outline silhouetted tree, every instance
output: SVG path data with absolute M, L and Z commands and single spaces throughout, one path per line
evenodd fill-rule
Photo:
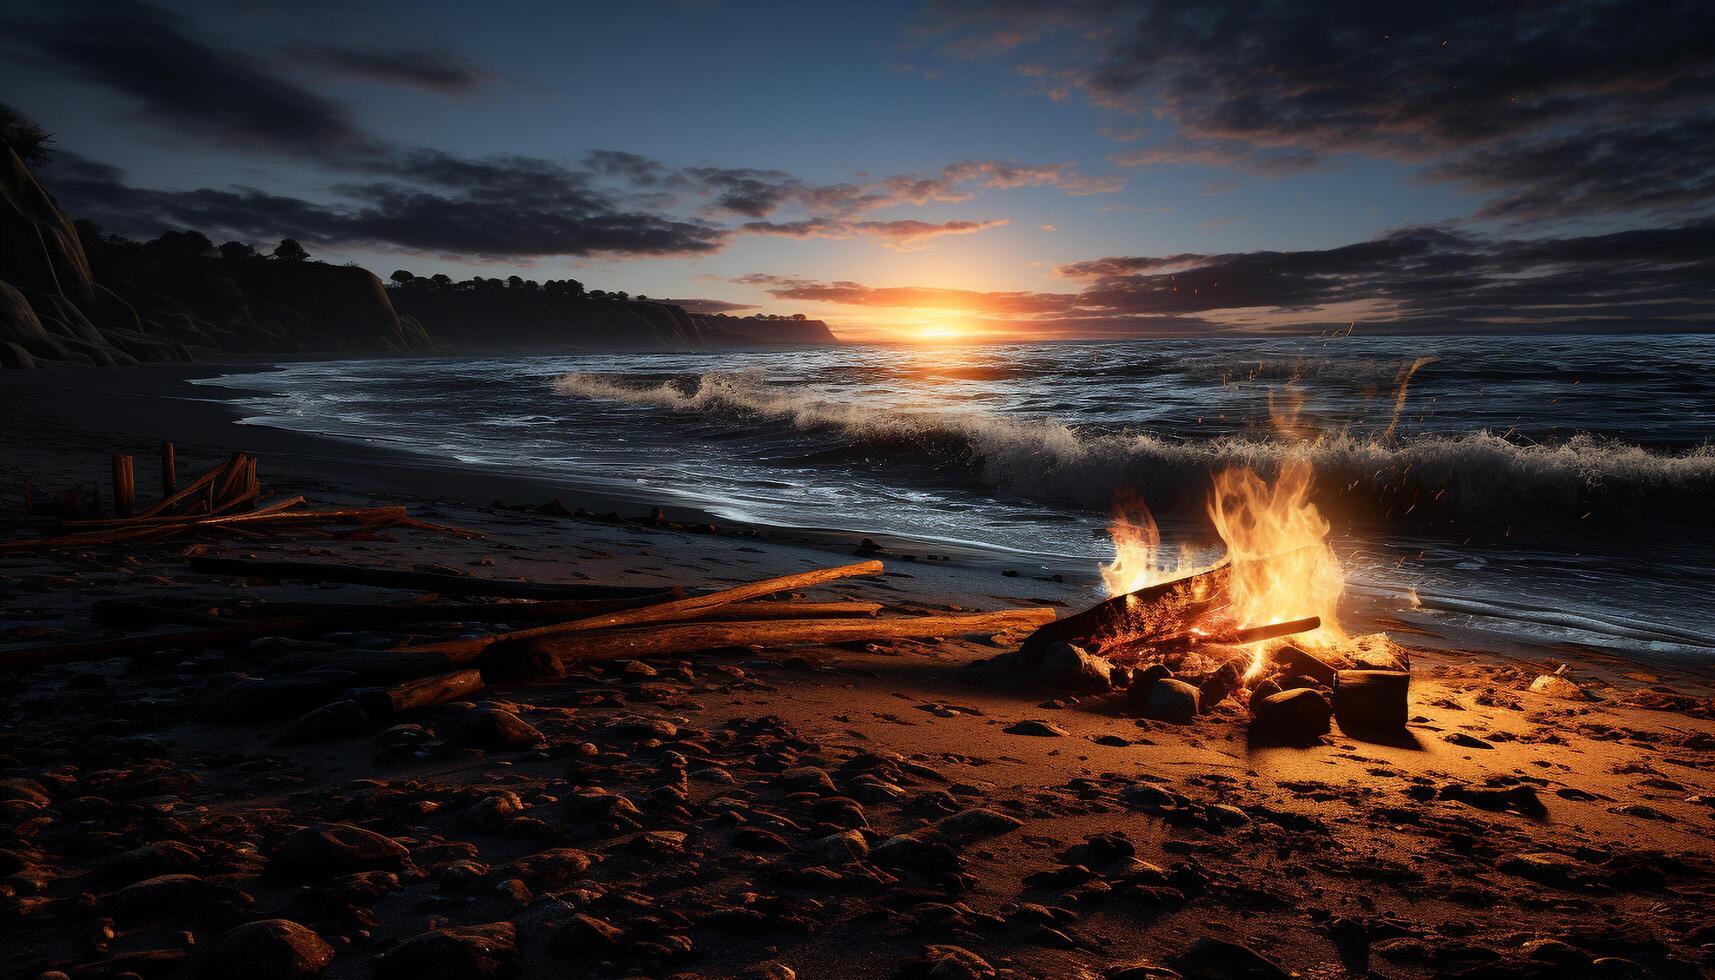
M 444 274 L 435 274 L 430 277 L 430 282 L 437 288 L 448 288 L 452 286 L 452 281 L 448 275 Z
M 236 241 L 228 241 L 219 246 L 219 251 L 222 259 L 231 262 L 241 262 L 256 258 L 257 253 L 254 247 L 247 243 Z
M 38 166 L 47 162 L 53 152 L 50 145 L 54 142 L 52 134 L 8 105 L 0 103 L 0 145 L 10 146 L 27 166 Z
M 506 279 L 506 284 L 508 288 L 519 289 L 523 288 L 523 281 L 521 277 L 516 275 L 512 275 Z
M 272 252 L 273 258 L 285 261 L 301 262 L 309 259 L 309 254 L 297 240 L 290 238 L 286 238 L 281 240 Z
M 147 246 L 165 259 L 171 261 L 179 261 L 201 257 L 214 252 L 214 245 L 203 233 L 192 231 L 167 231 Z
M 414 274 L 407 270 L 399 269 L 390 274 L 390 280 L 402 287 L 406 287 L 412 285 L 416 278 Z

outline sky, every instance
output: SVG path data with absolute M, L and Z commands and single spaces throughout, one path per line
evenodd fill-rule
M 56 156 L 40 176 L 69 212 L 135 238 L 191 227 L 218 241 L 300 239 L 318 259 L 428 275 L 561 278 L 732 313 L 806 313 L 850 340 L 1002 340 L 1316 331 L 1459 332 L 1708 330 L 1715 314 L 1715 4 L 1666 2 L 1446 3 L 1435 4 L 965 0 L 877 3 L 799 3 L 720 0 L 485 4 L 228 0 L 224 3 L 7 3 L 0 7 L 0 99 L 56 133 Z

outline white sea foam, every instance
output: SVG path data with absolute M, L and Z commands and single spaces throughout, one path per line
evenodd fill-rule
M 1415 504 L 1427 511 L 1447 507 L 1489 513 L 1540 512 L 1544 509 L 1576 516 L 1594 501 L 1707 507 L 1708 494 L 1715 489 L 1715 447 L 1707 445 L 1675 454 L 1579 435 L 1553 445 L 1523 444 L 1486 431 L 1385 440 L 1341 432 L 1293 442 L 1254 434 L 1182 441 L 1153 435 L 1081 432 L 1063 422 L 965 411 L 899 409 L 830 398 L 812 391 L 769 384 L 760 373 L 703 373 L 694 385 L 629 383 L 623 375 L 576 373 L 559 378 L 554 386 L 561 394 L 689 413 L 716 413 L 782 423 L 806 430 L 835 430 L 853 441 L 894 444 L 901 452 L 967 452 L 986 485 L 1002 491 L 1103 507 L 1120 487 L 1138 487 L 1152 502 L 1201 497 L 1211 472 L 1234 465 L 1271 471 L 1286 459 L 1305 458 L 1316 468 L 1320 493 L 1370 503 L 1397 515 Z

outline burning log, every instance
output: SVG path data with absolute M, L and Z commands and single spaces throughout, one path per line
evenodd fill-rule
M 557 624 L 483 637 L 446 641 L 402 649 L 410 651 L 433 650 L 451 654 L 465 660 L 475 660 L 491 647 L 503 643 L 511 644 L 556 634 L 586 632 L 647 623 L 691 619 L 697 614 L 744 600 L 805 588 L 847 577 L 878 574 L 883 570 L 882 562 L 872 560 L 844 566 L 802 572 L 738 586 L 707 594 L 621 612 L 610 613 Z
M 1160 654 L 1180 651 L 1207 645 L 1220 645 L 1235 646 L 1284 637 L 1315 630 L 1322 624 L 1320 618 L 1314 616 L 1301 619 L 1209 633 L 1201 630 L 1191 630 L 1156 639 L 1118 643 L 1103 648 L 1104 655 L 1118 659 L 1129 653 L 1150 652 Z
M 1043 607 L 970 614 L 951 614 L 876 620 L 785 620 L 687 624 L 650 629 L 592 633 L 587 635 L 538 637 L 518 648 L 527 671 L 538 676 L 558 676 L 574 665 L 594 661 L 671 656 L 706 650 L 750 646 L 770 647 L 897 639 L 926 639 L 976 634 L 989 634 L 1039 626 L 1055 617 L 1055 610 Z
M 1185 627 L 1195 622 L 1205 613 L 1219 607 L 1231 575 L 1229 566 L 1225 563 L 1202 572 L 1110 598 L 1080 613 L 1046 624 L 1026 638 L 1018 654 L 1027 661 L 1034 661 L 1052 642 L 1061 641 L 1096 649 L 1117 638 L 1146 643 L 1151 636 L 1162 637 L 1185 632 Z
M 484 596 L 529 599 L 589 599 L 658 598 L 663 590 L 658 587 L 633 587 L 505 581 L 436 573 L 351 565 L 242 559 L 197 556 L 188 560 L 190 569 L 198 573 L 266 579 L 283 579 L 313 582 L 335 582 L 431 592 L 446 595 Z

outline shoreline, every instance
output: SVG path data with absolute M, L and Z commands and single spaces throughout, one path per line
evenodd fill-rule
M 378 444 L 367 444 L 265 424 L 244 424 L 238 400 L 268 393 L 241 384 L 196 384 L 222 375 L 263 373 L 299 359 L 269 356 L 183 364 L 145 364 L 121 370 L 96 368 L 0 373 L 0 410 L 27 423 L 13 428 L 0 444 L 11 479 L 106 481 L 107 454 L 128 447 L 139 456 L 140 473 L 150 470 L 148 457 L 162 438 L 177 443 L 182 467 L 199 458 L 211 463 L 239 448 L 261 458 L 270 477 L 328 493 L 492 509 L 496 504 L 524 510 L 557 501 L 568 511 L 641 520 L 658 507 L 672 524 L 716 526 L 761 540 L 827 554 L 850 555 L 867 539 L 881 545 L 878 557 L 914 562 L 914 568 L 962 582 L 959 588 L 990 593 L 1031 588 L 1078 609 L 1100 599 L 1098 570 L 1088 559 L 1030 557 L 1006 549 L 835 528 L 803 528 L 734 520 L 654 492 L 480 467 Z M 1401 625 L 1424 643 L 1449 648 L 1484 648 L 1509 657 L 1575 656 L 1633 662 L 1648 669 L 1715 669 L 1715 658 L 1701 659 L 1708 647 L 1631 642 L 1598 629 L 1585 634 L 1586 640 L 1517 634 L 1529 617 L 1420 609 L 1398 587 L 1353 582 L 1342 608 L 1361 632 Z M 86 442 L 89 451 L 64 453 L 61 442 L 30 439 L 23 428 Z
M 428 479 L 446 499 L 479 506 L 496 500 L 516 507 L 559 499 L 567 508 L 639 516 L 658 506 L 674 522 L 740 526 L 771 537 L 841 551 L 856 547 L 868 536 L 889 551 L 956 554 L 962 562 L 994 570 L 1023 565 L 1029 558 L 1000 549 L 838 528 L 781 526 L 736 520 L 647 491 L 628 493 L 611 483 L 606 493 L 595 484 L 478 467 L 380 445 L 370 445 L 263 424 L 247 425 L 236 403 L 247 394 L 266 395 L 241 384 L 197 384 L 193 382 L 236 373 L 263 373 L 291 360 L 272 357 L 191 364 L 147 364 L 125 369 L 68 369 L 0 374 L 0 401 L 13 400 L 15 412 L 53 403 L 53 412 L 81 429 L 110 431 L 114 436 L 142 440 L 149 447 L 165 437 L 183 445 L 241 448 L 266 460 L 268 467 L 291 477 L 349 484 L 356 489 L 412 494 Z M 1069 565 L 1056 572 L 1083 585 L 1099 581 L 1094 571 L 1081 566 L 1081 575 Z M 126 411 L 146 402 L 147 410 Z M 27 458 L 27 446 L 13 449 Z

